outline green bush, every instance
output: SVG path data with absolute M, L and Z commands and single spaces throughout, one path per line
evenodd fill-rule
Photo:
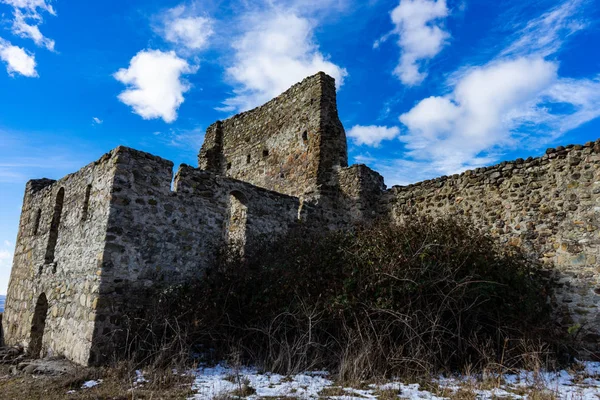
M 494 363 L 518 365 L 533 346 L 548 353 L 556 351 L 558 340 L 547 301 L 552 285 L 537 265 L 527 260 L 517 249 L 501 247 L 491 238 L 466 223 L 453 220 L 422 220 L 414 219 L 397 226 L 383 223 L 346 232 L 324 233 L 301 226 L 274 243 L 267 243 L 247 251 L 245 257 L 236 257 L 235 251 L 223 254 L 218 265 L 207 272 L 205 279 L 173 290 L 162 297 L 159 306 L 185 326 L 189 343 L 212 349 L 215 357 L 225 357 L 235 349 L 246 361 L 276 372 L 291 373 L 313 368 L 326 368 L 337 371 L 346 379 L 362 379 L 393 374 L 402 375 L 454 370 L 470 367 L 482 368 Z

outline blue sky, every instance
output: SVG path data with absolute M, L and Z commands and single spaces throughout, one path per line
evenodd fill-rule
M 350 163 L 365 163 L 383 174 L 388 185 L 404 184 L 515 158 L 541 154 L 546 147 L 599 139 L 600 135 L 600 4 L 595 0 L 490 1 L 486 0 L 284 0 L 228 1 L 104 0 L 100 2 L 67 0 L 0 0 L 0 235 L 0 293 L 6 292 L 25 181 L 39 177 L 59 178 L 100 157 L 104 153 L 121 144 L 144 150 L 181 163 L 195 164 L 205 128 L 213 122 L 265 102 L 307 76 L 322 70 L 337 78 L 339 112 L 349 138 Z

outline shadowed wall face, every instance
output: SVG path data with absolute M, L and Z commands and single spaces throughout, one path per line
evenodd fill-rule
M 559 286 L 552 298 L 559 322 L 566 328 L 577 331 L 581 328 L 580 337 L 592 351 L 600 351 L 600 237 L 600 141 L 546 150 L 546 155 L 538 158 L 521 159 L 448 177 L 443 177 L 404 187 L 394 187 L 383 196 L 381 204 L 386 216 L 398 222 L 408 215 L 450 216 L 460 215 L 471 219 L 475 225 L 488 232 L 500 242 L 523 248 L 531 257 L 549 266 L 559 279 Z
M 199 167 L 203 169 L 240 180 L 287 195 L 298 196 L 318 192 L 322 186 L 335 186 L 336 177 L 335 168 L 347 166 L 347 153 L 345 132 L 337 114 L 335 81 L 324 73 L 319 73 L 294 86 L 277 98 L 258 108 L 235 116 L 227 120 L 213 124 L 207 131 L 204 143 L 199 155 Z
M 4 336 L 6 345 L 22 345 L 35 356 L 44 355 L 62 356 L 81 364 L 88 364 L 98 302 L 101 266 L 106 240 L 106 226 L 108 219 L 110 196 L 113 180 L 114 159 L 108 154 L 101 159 L 57 181 L 47 180 L 34 180 L 27 183 L 3 320 Z

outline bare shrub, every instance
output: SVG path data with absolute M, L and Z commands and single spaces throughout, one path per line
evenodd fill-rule
M 490 237 L 462 221 L 411 219 L 399 226 L 382 223 L 345 232 L 322 233 L 307 227 L 300 227 L 274 243 L 265 242 L 247 250 L 243 256 L 225 252 L 216 266 L 208 271 L 204 279 L 172 289 L 157 301 L 162 305 L 148 331 L 138 338 L 152 344 L 146 348 L 173 354 L 188 355 L 192 346 L 217 359 L 237 350 L 244 361 L 253 363 L 275 372 L 290 374 L 313 368 L 326 368 L 339 372 L 341 379 L 358 380 L 393 375 L 414 376 L 435 371 L 465 369 L 482 370 L 490 365 L 515 366 L 527 364 L 528 354 L 524 349 L 535 344 L 541 351 L 536 357 L 549 360 L 564 352 L 559 343 L 561 338 L 552 322 L 547 300 L 553 286 L 546 272 L 513 248 L 502 248 Z M 162 356 L 153 355 L 156 363 Z

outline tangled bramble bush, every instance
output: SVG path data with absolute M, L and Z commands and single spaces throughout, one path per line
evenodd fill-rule
M 305 228 L 298 228 L 276 242 L 258 247 L 241 258 L 226 253 L 202 281 L 179 288 L 161 301 L 163 309 L 185 326 L 187 342 L 213 349 L 218 359 L 234 351 L 241 352 L 242 358 L 276 372 L 292 373 L 312 368 L 326 368 L 337 371 L 345 379 L 362 379 L 393 374 L 402 375 L 489 365 L 494 362 L 516 365 L 523 360 L 525 346 L 533 345 L 549 353 L 557 349 L 557 335 L 554 329 L 547 300 L 552 285 L 541 270 L 515 249 L 502 249 L 489 237 L 466 223 L 449 220 L 410 220 L 398 226 L 383 223 L 346 232 L 322 233 Z

